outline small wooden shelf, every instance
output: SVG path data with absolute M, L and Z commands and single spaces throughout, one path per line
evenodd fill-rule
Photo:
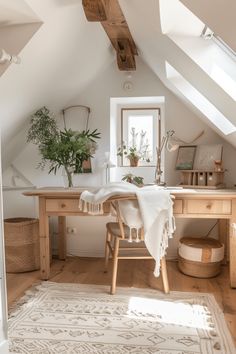
M 217 173 L 223 173 L 226 171 L 224 170 L 219 171 L 211 170 L 199 170 L 201 169 L 195 170 L 178 170 L 177 168 L 177 171 L 184 172 L 193 172 L 200 173 L 207 172 L 214 173 L 212 172 Z
M 219 184 L 216 186 L 207 186 L 191 185 L 187 185 L 179 184 L 180 187 L 192 189 L 210 189 L 214 190 L 217 189 L 221 189 L 225 188 L 225 184 Z
M 199 188 L 208 189 L 217 189 L 224 188 L 225 186 L 223 182 L 224 180 L 224 170 L 220 171 L 210 170 L 180 170 L 181 174 L 181 181 L 180 185 L 184 187 L 192 188 L 196 188 L 201 189 Z

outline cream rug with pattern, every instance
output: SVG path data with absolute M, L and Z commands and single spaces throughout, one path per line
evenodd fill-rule
M 21 354 L 52 354 L 56 353 L 65 354 L 124 354 L 128 353 L 137 354 L 199 354 L 232 354 L 236 352 L 222 313 L 213 296 L 208 294 L 173 292 L 169 295 L 154 290 L 131 288 L 118 288 L 115 296 L 109 295 L 107 286 L 101 286 L 74 284 L 64 284 L 48 282 L 43 283 L 27 293 L 10 317 L 9 324 L 10 352 Z

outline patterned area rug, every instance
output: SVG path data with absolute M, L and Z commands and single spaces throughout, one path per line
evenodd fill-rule
M 107 286 L 99 286 L 45 282 L 27 293 L 10 317 L 9 324 L 10 349 L 12 353 L 25 354 L 76 354 L 80 353 L 87 354 L 124 354 L 128 353 L 137 354 L 232 354 L 236 352 L 222 313 L 212 295 L 208 294 L 172 292 L 169 296 L 154 290 L 131 288 L 118 288 L 116 295 L 109 295 Z

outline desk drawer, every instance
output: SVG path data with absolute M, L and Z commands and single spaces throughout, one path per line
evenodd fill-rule
M 174 214 L 179 214 L 183 213 L 183 200 L 174 200 L 173 210 Z
M 70 212 L 79 212 L 79 199 L 47 199 L 46 202 L 46 211 L 49 212 L 57 212 L 61 211 Z
M 231 214 L 231 201 L 229 200 L 214 200 L 208 199 L 210 200 L 202 199 L 194 200 L 186 200 L 185 209 L 186 207 L 186 212 L 192 214 L 201 214 L 199 213 L 206 214 Z
M 79 199 L 75 198 L 77 199 L 46 199 L 46 212 L 51 213 L 60 213 L 58 212 L 69 213 L 84 214 L 88 214 L 83 212 L 79 209 Z M 105 202 L 103 206 L 103 211 L 105 215 L 110 213 L 110 203 L 106 202 Z

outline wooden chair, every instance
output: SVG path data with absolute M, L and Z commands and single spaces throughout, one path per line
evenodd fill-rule
M 129 196 L 125 197 L 119 196 L 121 197 L 115 197 L 111 200 L 111 204 L 115 211 L 116 212 L 117 222 L 107 222 L 106 227 L 107 231 L 105 249 L 105 270 L 107 272 L 110 255 L 112 256 L 113 262 L 112 280 L 110 293 L 115 294 L 116 289 L 116 285 L 118 266 L 118 261 L 122 259 L 153 259 L 145 246 L 144 239 L 144 232 L 143 228 L 141 228 L 138 236 L 141 242 L 137 243 L 138 248 L 133 246 L 134 242 L 137 241 L 137 235 L 132 235 L 132 243 L 130 237 L 131 239 L 130 228 L 122 221 L 121 211 L 119 207 L 119 201 L 126 200 L 137 200 L 136 196 Z M 163 284 L 164 292 L 169 294 L 169 287 L 167 271 L 166 262 L 165 256 L 161 260 L 161 272 Z M 142 253 L 140 256 L 140 251 Z

